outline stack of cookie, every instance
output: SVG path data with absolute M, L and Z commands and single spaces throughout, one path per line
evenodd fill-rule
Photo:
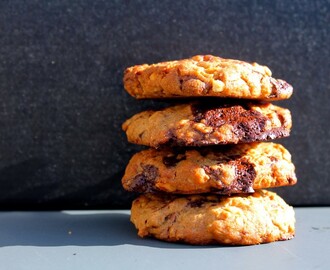
M 178 241 L 193 244 L 209 244 L 216 243 L 234 245 L 249 245 L 291 239 L 294 235 L 295 218 L 293 208 L 285 203 L 283 199 L 274 193 L 263 189 L 296 184 L 297 181 L 290 154 L 282 145 L 267 141 L 289 136 L 291 125 L 291 115 L 289 110 L 274 105 L 268 102 L 290 98 L 293 88 L 285 81 L 272 78 L 270 70 L 264 66 L 207 55 L 183 60 L 166 62 L 150 65 L 141 65 L 130 67 L 125 71 L 124 80 L 125 89 L 134 97 L 139 99 L 158 98 L 176 98 L 176 105 L 156 111 L 144 111 L 133 116 L 122 125 L 129 142 L 151 147 L 136 154 L 131 158 L 122 180 L 123 187 L 129 191 L 143 193 L 133 201 L 131 212 L 131 220 L 135 225 L 141 237 L 152 236 L 165 241 Z

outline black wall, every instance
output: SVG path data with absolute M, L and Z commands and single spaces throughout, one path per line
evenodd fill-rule
M 274 77 L 284 79 L 294 85 L 294 95 L 290 100 L 276 103 L 292 110 L 294 125 L 290 138 L 280 140 L 291 152 L 295 163 L 299 182 L 296 186 L 276 189 L 288 202 L 295 205 L 330 205 L 330 133 L 329 44 L 330 4 L 329 0 L 231 1 L 96 1 L 89 0 L 75 1 L 58 0 L 49 1 L 0 1 L 0 209 L 118 208 L 128 208 L 133 196 L 122 190 L 120 182 L 125 167 L 131 155 L 141 148 L 127 143 L 120 124 L 135 113 L 148 108 L 163 106 L 159 102 L 135 100 L 124 91 L 122 83 L 123 70 L 128 66 L 189 57 L 196 54 L 212 54 L 224 57 L 258 62 L 269 66 L 273 72 Z

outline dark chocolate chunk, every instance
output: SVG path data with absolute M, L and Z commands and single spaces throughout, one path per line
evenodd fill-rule
M 176 166 L 177 163 L 181 161 L 186 159 L 186 156 L 182 154 L 174 154 L 176 155 L 172 155 L 163 157 L 163 164 L 168 167 L 172 167 Z
M 143 167 L 143 172 L 135 176 L 135 177 L 132 182 L 131 191 L 136 192 L 142 193 L 145 192 L 152 192 L 154 189 L 154 184 L 155 180 L 158 176 L 159 175 L 158 168 L 152 165 L 141 165 L 142 169 Z
M 243 159 L 239 162 L 237 162 L 236 167 L 236 173 L 237 179 L 235 185 L 235 190 L 240 191 L 245 193 L 252 192 L 253 190 L 252 185 L 253 187 L 253 182 L 256 176 L 256 172 L 253 165 Z
M 244 111 L 240 116 L 240 117 L 237 122 L 234 126 L 234 133 L 239 136 L 241 137 L 241 142 L 251 142 L 255 141 L 260 140 L 262 135 L 261 135 L 264 131 L 265 123 L 266 125 L 267 118 L 260 113 L 261 112 L 253 111 Z
M 218 183 L 220 187 L 212 189 L 212 192 L 220 194 L 227 194 L 227 195 L 235 193 L 246 193 L 253 192 L 253 182 L 256 176 L 256 172 L 253 165 L 247 161 L 243 159 L 235 160 L 227 162 L 235 167 L 235 173 L 236 177 L 230 185 L 228 186 L 222 183 L 221 179 L 222 177 L 222 171 L 214 169 L 208 166 L 204 166 L 203 168 L 205 172 L 210 178 Z
M 281 80 L 277 80 L 273 78 L 270 78 L 270 82 L 272 85 L 272 91 L 270 95 L 269 94 L 269 98 L 276 98 L 282 94 L 280 93 L 287 92 L 292 92 L 292 86 L 288 83 L 285 81 Z
M 187 206 L 193 208 L 199 208 L 207 201 L 204 199 L 197 199 L 199 200 L 189 201 L 187 205 Z
M 289 131 L 285 126 L 285 118 L 279 114 L 279 118 L 283 126 L 269 130 L 266 130 L 267 117 L 258 111 L 251 109 L 252 104 L 259 105 L 263 103 L 256 101 L 252 102 L 232 100 L 216 102 L 209 100 L 211 101 L 199 103 L 198 102 L 190 104 L 193 116 L 192 122 L 201 123 L 207 126 L 212 127 L 214 132 L 223 125 L 226 124 L 233 126 L 231 130 L 235 135 L 237 142 L 234 143 L 246 143 L 262 141 L 266 141 L 289 136 Z M 175 129 L 169 129 L 166 136 L 167 140 L 156 147 L 160 147 L 161 145 L 173 147 L 182 147 L 186 146 L 195 147 L 204 146 L 212 144 L 220 144 L 224 145 L 228 143 L 227 141 L 210 140 L 210 135 L 195 129 L 194 132 L 200 133 L 195 140 L 190 139 L 189 141 L 183 137 L 177 138 Z
M 236 135 L 241 136 L 241 142 L 250 142 L 262 139 L 261 138 L 261 134 L 264 130 L 267 118 L 259 112 L 251 109 L 248 107 L 247 103 L 242 102 L 238 104 L 233 104 L 232 105 L 230 101 L 228 104 L 223 104 L 217 107 L 212 104 L 207 106 L 207 105 L 196 104 L 192 105 L 192 110 L 194 117 L 194 122 L 203 122 L 205 125 L 217 128 L 225 124 L 231 124 Z

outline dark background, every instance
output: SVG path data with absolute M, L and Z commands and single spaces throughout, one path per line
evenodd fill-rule
M 294 125 L 290 138 L 279 140 L 291 151 L 299 181 L 296 186 L 276 189 L 288 203 L 295 205 L 330 205 L 330 195 L 329 174 L 330 170 L 329 97 L 329 46 L 330 2 L 325 0 L 261 1 L 96 1 L 89 0 L 75 1 L 60 0 L 47 1 L 0 1 L 0 209 L 128 208 L 133 196 L 122 190 L 120 181 L 130 156 L 141 148 L 128 143 L 120 126 L 125 119 L 142 110 L 162 106 L 160 102 L 135 100 L 124 91 L 122 83 L 123 70 L 131 65 L 190 57 L 196 54 L 210 54 L 260 63 L 271 67 L 274 77 L 284 79 L 294 85 L 294 94 L 291 99 L 276 104 L 292 109 Z

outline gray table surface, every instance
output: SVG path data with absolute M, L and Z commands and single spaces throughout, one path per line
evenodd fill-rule
M 153 239 L 138 239 L 134 226 L 129 222 L 129 211 L 73 211 L 51 212 L 0 212 L 0 255 L 1 269 L 49 269 L 80 269 L 201 269 L 205 268 L 214 269 L 330 269 L 330 207 L 323 208 L 296 208 L 297 229 L 296 236 L 293 240 L 255 246 L 241 247 L 201 246 L 193 246 L 161 242 Z

